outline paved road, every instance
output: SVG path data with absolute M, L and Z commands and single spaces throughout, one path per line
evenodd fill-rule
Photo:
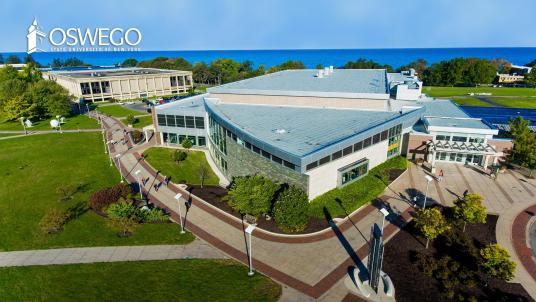
M 0 252 L 0 267 L 42 265 L 105 262 L 156 260 L 183 259 L 197 258 L 224 259 L 228 257 L 203 241 L 197 239 L 191 243 L 184 245 L 160 245 L 138 246 L 96 247 L 74 248 L 51 249 L 7 252 Z

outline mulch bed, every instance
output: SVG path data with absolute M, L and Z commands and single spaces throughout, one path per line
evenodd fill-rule
M 410 222 L 385 245 L 383 269 L 391 278 L 394 283 L 397 301 L 453 301 L 442 294 L 440 284 L 435 278 L 424 275 L 412 261 L 412 255 L 425 250 L 425 239 L 414 235 L 418 233 L 414 227 L 414 223 Z M 504 281 L 492 280 L 487 287 L 481 284 L 463 292 L 474 296 L 480 301 L 534 301 L 521 285 L 517 283 L 508 283 Z M 498 217 L 489 215 L 486 224 L 467 225 L 466 234 L 472 238 L 477 248 L 481 248 L 485 245 L 496 242 L 495 228 Z M 437 253 L 436 244 L 431 242 L 427 251 L 428 255 Z
M 231 208 L 223 199 L 227 194 L 227 190 L 218 186 L 205 186 L 202 188 L 197 185 L 188 186 L 188 191 L 197 196 L 214 206 L 242 220 L 242 215 Z M 287 233 L 282 230 L 278 227 L 273 219 L 267 220 L 263 217 L 258 217 L 257 224 L 258 227 L 271 232 L 285 234 L 304 234 L 311 233 L 322 230 L 329 227 L 328 222 L 324 219 L 311 217 L 308 224 L 304 230 L 299 232 Z
M 389 179 L 389 182 L 391 182 L 398 178 L 404 171 L 407 171 L 404 169 L 390 169 L 386 171 L 388 175 Z

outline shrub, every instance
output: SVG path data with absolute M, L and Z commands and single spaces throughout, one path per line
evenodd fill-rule
M 480 254 L 482 258 L 480 264 L 483 270 L 488 276 L 492 278 L 496 278 L 508 281 L 513 279 L 516 267 L 516 263 L 510 260 L 510 256 L 507 250 L 497 244 L 492 244 L 480 250 Z
M 108 220 L 108 225 L 109 227 L 118 231 L 118 236 L 121 237 L 129 237 L 134 231 L 137 226 L 137 222 L 134 219 L 125 217 L 121 217 L 117 218 L 113 218 Z
M 424 236 L 427 239 L 426 244 L 426 248 L 428 248 L 429 241 L 437 238 L 437 237 L 450 229 L 450 226 L 441 212 L 438 208 L 426 208 L 418 211 L 414 218 L 416 227 Z
M 132 115 L 128 115 L 125 120 L 126 120 L 126 121 L 128 125 L 132 125 L 138 120 L 133 116 L 135 115 L 130 114 Z
M 46 234 L 52 234 L 60 232 L 63 228 L 63 225 L 67 222 L 68 216 L 64 211 L 57 209 L 52 209 L 44 215 L 39 223 L 39 226 L 42 232 Z
M 137 130 L 133 130 L 131 133 L 132 137 L 134 141 L 134 143 L 138 143 L 142 140 L 143 136 L 141 131 Z
M 124 198 L 120 198 L 120 200 L 116 203 L 109 205 L 106 212 L 110 218 L 121 218 L 123 217 L 137 219 L 135 220 L 140 221 L 138 212 L 141 211 L 137 207 L 130 202 L 127 202 Z
M 89 207 L 96 211 L 101 211 L 108 206 L 118 201 L 121 197 L 127 199 L 131 197 L 132 191 L 128 185 L 124 184 L 117 184 L 111 187 L 104 188 L 92 194 L 89 199 Z
M 302 190 L 294 186 L 290 186 L 283 191 L 279 196 L 274 206 L 273 215 L 278 227 L 287 232 L 294 232 L 303 230 L 307 224 L 308 220 L 309 220 L 308 211 L 309 204 L 307 194 Z
M 74 194 L 78 191 L 78 188 L 76 186 L 64 184 L 65 185 L 60 185 L 56 190 L 57 192 L 60 196 L 60 201 L 64 202 L 72 199 Z
M 186 149 L 188 151 L 193 145 L 192 141 L 188 139 L 185 139 L 182 143 L 182 147 Z
M 275 192 L 279 189 L 279 185 L 264 177 L 256 175 L 252 176 L 238 177 L 234 179 L 227 196 L 225 198 L 231 207 L 242 214 L 249 214 L 257 217 L 261 214 L 270 212 L 271 207 Z
M 141 210 L 142 215 L 144 215 L 143 220 L 145 222 L 153 223 L 156 222 L 167 222 L 169 219 L 169 215 L 165 213 L 162 209 L 156 208 L 154 208 L 150 210 Z

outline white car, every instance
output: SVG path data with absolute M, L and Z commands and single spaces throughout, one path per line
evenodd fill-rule
M 135 103 L 132 101 L 128 101 L 130 102 L 126 102 L 126 104 L 131 105 Z

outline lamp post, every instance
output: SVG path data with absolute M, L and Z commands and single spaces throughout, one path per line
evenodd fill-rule
M 182 196 L 182 194 L 181 193 L 177 193 L 174 198 L 178 201 L 179 213 L 179 218 L 181 229 L 180 233 L 183 234 L 185 233 L 184 228 L 182 217 L 181 203 L 180 200 Z
M 390 214 L 388 210 L 382 207 L 380 210 L 380 212 L 383 216 L 382 223 L 381 232 L 383 237 L 384 231 L 384 225 L 386 217 Z
M 118 167 L 120 175 L 120 182 L 123 183 L 124 183 L 123 177 L 121 169 L 121 165 L 120 160 L 121 154 L 119 153 L 120 154 L 116 154 L 115 157 L 117 159 Z
M 429 184 L 433 179 L 430 175 L 425 175 L 426 185 L 425 196 L 423 205 L 423 209 L 427 208 L 426 207 L 427 197 L 428 192 Z
M 140 177 L 141 172 L 142 171 L 138 170 L 134 173 L 138 178 L 139 189 L 140 195 L 140 200 L 143 200 L 142 186 L 141 183 L 141 175 Z
M 245 230 L 245 231 L 248 235 L 248 245 L 249 253 L 248 251 L 249 259 L 249 269 L 248 276 L 253 276 L 254 274 L 252 260 L 252 232 L 255 230 L 256 226 L 252 224 L 250 224 Z
M 113 166 L 112 160 L 112 156 L 111 152 L 108 152 L 110 156 L 109 155 L 110 162 L 110 166 Z M 109 140 L 105 143 L 107 143 L 107 147 L 109 148 L 109 144 L 112 142 Z
M 107 154 L 107 146 L 106 144 L 107 142 L 105 138 L 105 131 L 103 130 L 101 130 L 103 142 L 104 148 L 104 154 Z
M 88 117 L 90 116 L 89 106 L 86 102 L 86 106 Z
M 27 133 L 25 121 L 24 119 L 26 118 L 22 117 L 20 118 L 21 122 L 21 123 L 23 127 L 25 134 L 26 136 L 27 134 Z

